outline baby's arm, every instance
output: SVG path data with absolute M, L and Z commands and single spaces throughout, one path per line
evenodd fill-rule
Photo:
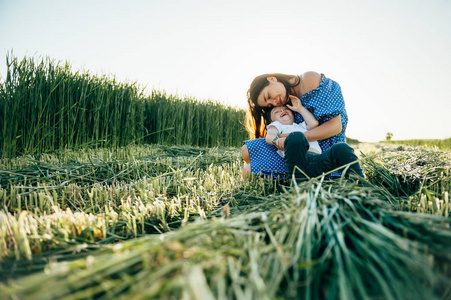
M 274 126 L 270 126 L 268 130 L 267 128 L 266 141 L 267 143 L 273 145 L 274 145 L 273 141 L 277 136 L 278 132 L 279 133 L 278 129 Z
M 287 107 L 293 111 L 295 111 L 301 114 L 304 119 L 306 124 L 307 130 L 311 130 L 319 125 L 319 123 L 311 112 L 306 109 L 301 103 L 300 99 L 294 96 L 290 95 L 290 100 L 291 98 L 292 105 L 287 104 Z

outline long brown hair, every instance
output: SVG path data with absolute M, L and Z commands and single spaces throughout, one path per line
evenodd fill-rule
M 273 73 L 271 74 L 265 74 L 257 76 L 252 82 L 248 91 L 247 94 L 248 105 L 249 109 L 245 119 L 245 125 L 251 139 L 265 137 L 266 135 L 266 125 L 271 121 L 269 120 L 271 108 L 261 107 L 257 104 L 257 99 L 263 89 L 264 88 L 269 85 L 268 77 L 275 77 L 277 81 L 283 84 L 286 90 L 287 98 L 289 94 L 295 94 L 293 88 L 300 83 L 300 77 L 296 75 L 289 75 L 278 73 Z M 293 84 L 288 81 L 297 78 Z

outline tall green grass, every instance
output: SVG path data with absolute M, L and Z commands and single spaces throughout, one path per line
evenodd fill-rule
M 26 58 L 20 61 L 15 57 L 7 56 L 7 72 L 5 81 L 2 85 L 0 103 L 2 117 L 0 128 L 3 144 L 3 155 L 8 156 L 13 156 L 20 153 L 34 153 L 63 148 L 74 148 L 84 144 L 90 144 L 94 143 L 115 147 L 129 143 L 141 136 L 143 120 L 143 107 L 139 104 L 140 91 L 136 85 L 119 83 L 113 78 L 93 76 L 88 73 L 73 72 L 68 64 L 61 64 L 46 57 L 40 61 Z
M 151 95 L 144 99 L 145 111 L 145 124 L 146 134 L 144 141 L 148 143 L 156 143 L 170 145 L 187 145 L 204 147 L 223 146 L 240 146 L 242 142 L 248 138 L 243 128 L 244 111 L 240 109 L 224 105 L 210 100 L 204 101 L 200 101 L 193 98 L 186 98 L 182 100 L 174 96 L 169 96 L 165 93 L 160 91 L 153 91 Z
M 136 83 L 121 83 L 111 76 L 99 76 L 80 71 L 73 71 L 68 62 L 64 64 L 47 58 L 25 58 L 21 60 L 9 54 L 6 58 L 7 73 L 0 85 L 0 154 L 6 157 L 13 157 L 17 155 L 41 153 L 58 149 L 75 148 L 85 145 L 97 147 L 117 147 L 137 143 L 181 144 L 196 146 L 239 146 L 247 137 L 242 122 L 245 112 L 213 101 L 199 101 L 191 98 L 187 99 L 167 95 L 160 91 L 152 91 L 151 95 L 146 95 L 143 89 Z

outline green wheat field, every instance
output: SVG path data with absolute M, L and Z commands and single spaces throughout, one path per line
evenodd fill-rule
M 146 92 L 139 84 L 118 82 L 114 77 L 93 75 L 86 71 L 73 71 L 70 65 L 45 58 L 19 58 L 7 55 L 7 74 L 1 74 L 0 93 L 0 299 L 451 299 L 451 206 L 451 139 L 400 141 L 369 144 L 353 141 L 352 145 L 359 157 L 366 177 L 363 181 L 327 180 L 319 176 L 296 186 L 289 186 L 286 180 L 254 176 L 244 181 L 241 176 L 243 164 L 240 153 L 242 142 L 248 138 L 243 126 L 245 111 L 213 101 L 168 95 L 161 91 Z

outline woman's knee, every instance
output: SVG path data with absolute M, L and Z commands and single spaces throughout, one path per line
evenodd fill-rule
M 246 144 L 244 144 L 241 149 L 241 152 L 243 160 L 248 164 L 250 164 L 250 158 L 248 149 Z
M 245 179 L 250 176 L 251 173 L 251 169 L 250 164 L 247 164 L 243 167 L 242 172 L 242 178 Z

